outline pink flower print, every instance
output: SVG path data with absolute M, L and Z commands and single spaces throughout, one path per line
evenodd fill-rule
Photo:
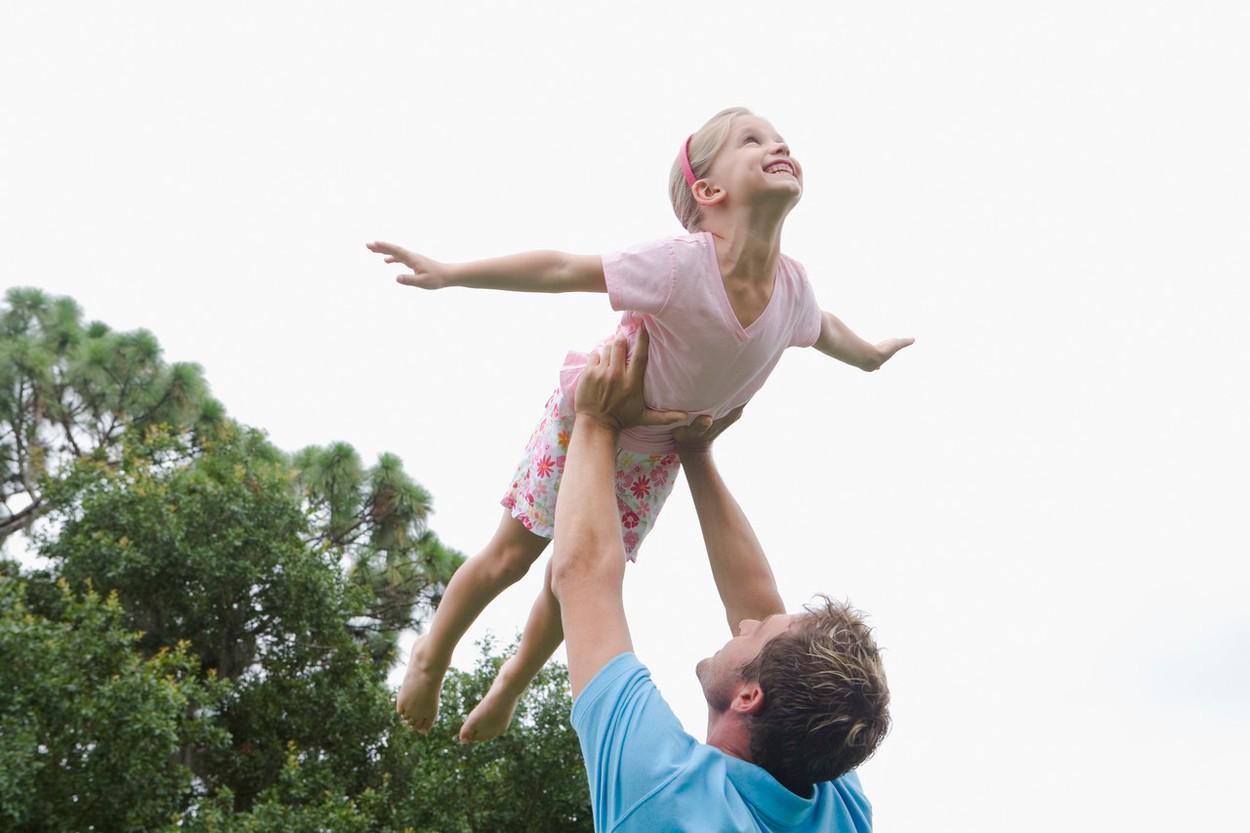
M 527 515 L 523 514 L 520 516 L 520 520 L 527 530 L 533 530 L 533 523 Z
M 665 467 L 673 465 L 677 460 L 676 455 L 670 454 L 662 457 L 660 461 L 660 465 Z
M 657 486 L 662 486 L 666 484 L 668 479 L 668 470 L 661 467 L 654 469 L 650 476 L 652 483 Z
M 639 535 L 631 529 L 623 535 L 623 542 L 627 550 L 632 550 L 637 547 L 640 540 Z
M 638 525 L 639 521 L 638 515 L 631 511 L 625 511 L 621 517 L 622 525 L 628 529 L 632 529 Z
M 526 500 L 532 507 L 535 501 L 534 495 L 532 491 L 526 491 L 525 495 Z
M 564 471 L 566 459 L 566 455 L 560 455 L 556 460 L 556 465 L 560 472 Z
M 536 472 L 539 478 L 549 478 L 554 468 L 555 464 L 549 455 L 545 455 L 536 462 Z
M 515 500 L 510 494 L 504 498 L 502 502 L 504 507 L 510 510 L 515 507 Z
M 630 486 L 631 491 L 636 499 L 641 500 L 647 497 L 650 492 L 650 484 L 648 479 L 644 476 L 635 480 Z

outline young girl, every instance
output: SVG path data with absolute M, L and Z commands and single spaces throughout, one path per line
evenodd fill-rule
M 689 233 L 598 257 L 539 251 L 462 264 L 443 264 L 388 243 L 370 243 L 367 248 L 412 270 L 396 279 L 402 284 L 427 289 L 457 286 L 539 292 L 606 291 L 611 307 L 624 313 L 618 328 L 632 339 L 644 323 L 650 337 L 650 359 L 643 385 L 646 401 L 653 407 L 676 409 L 705 425 L 744 405 L 764 382 L 787 346 L 813 347 L 837 359 L 871 372 L 913 340 L 891 339 L 874 345 L 860 339 L 835 317 L 820 310 L 802 266 L 779 251 L 783 222 L 802 194 L 802 169 L 771 124 L 742 107 L 720 112 L 684 142 L 670 173 L 670 195 L 676 215 Z M 488 602 L 526 573 L 553 537 L 554 508 L 573 420 L 573 392 L 587 356 L 570 352 L 561 371 L 559 388 L 552 394 L 501 503 L 506 509 L 492 540 L 454 574 L 426 633 L 414 644 L 396 708 L 418 731 L 428 731 L 436 717 L 440 687 L 455 645 Z M 616 490 L 625 553 L 632 560 L 671 490 L 679 468 L 670 420 L 622 431 L 617 461 Z M 551 593 L 549 569 L 546 583 L 532 611 L 516 655 L 505 663 L 495 683 L 461 728 L 461 741 L 480 741 L 502 734 L 525 687 L 562 641 L 559 607 Z

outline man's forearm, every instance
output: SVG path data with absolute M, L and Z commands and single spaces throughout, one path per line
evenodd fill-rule
M 528 252 L 501 257 L 448 265 L 450 280 L 448 285 L 475 288 L 533 292 L 561 292 L 571 290 L 568 279 L 568 256 L 563 252 L 545 250 Z
M 698 516 L 714 579 L 725 609 L 730 629 L 736 634 L 739 623 L 744 619 L 760 620 L 785 610 L 767 559 L 744 513 L 720 477 L 709 450 L 681 452 L 681 459 Z
M 616 432 L 594 419 L 578 416 L 575 421 L 560 487 L 560 497 L 557 501 L 554 526 L 557 534 L 553 556 L 553 591 L 560 598 L 560 578 L 572 572 L 584 575 L 606 569 L 623 574 L 624 554 L 614 488 Z

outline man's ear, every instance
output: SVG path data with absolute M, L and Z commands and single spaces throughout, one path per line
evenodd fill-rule
M 735 695 L 730 707 L 735 712 L 744 716 L 757 714 L 764 707 L 765 695 L 758 682 L 746 682 L 741 685 Z
M 702 207 L 713 205 L 724 201 L 727 194 L 725 190 L 705 179 L 699 179 L 692 187 L 692 195 L 698 204 Z

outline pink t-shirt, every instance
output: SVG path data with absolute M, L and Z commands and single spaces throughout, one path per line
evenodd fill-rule
M 787 347 L 814 345 L 821 329 L 821 312 L 801 264 L 783 254 L 778 259 L 771 298 L 760 316 L 743 329 L 734 313 L 721 276 L 712 234 L 701 232 L 651 242 L 602 256 L 606 285 L 611 308 L 624 311 L 619 328 L 632 335 L 642 321 L 650 334 L 649 362 L 644 381 L 644 398 L 650 407 L 688 411 L 692 417 L 707 414 L 716 419 L 748 401 L 759 390 Z M 635 427 L 621 432 L 620 447 L 639 452 L 669 452 L 674 450 L 670 427 Z M 561 389 L 570 402 L 587 355 L 569 352 L 561 372 Z

